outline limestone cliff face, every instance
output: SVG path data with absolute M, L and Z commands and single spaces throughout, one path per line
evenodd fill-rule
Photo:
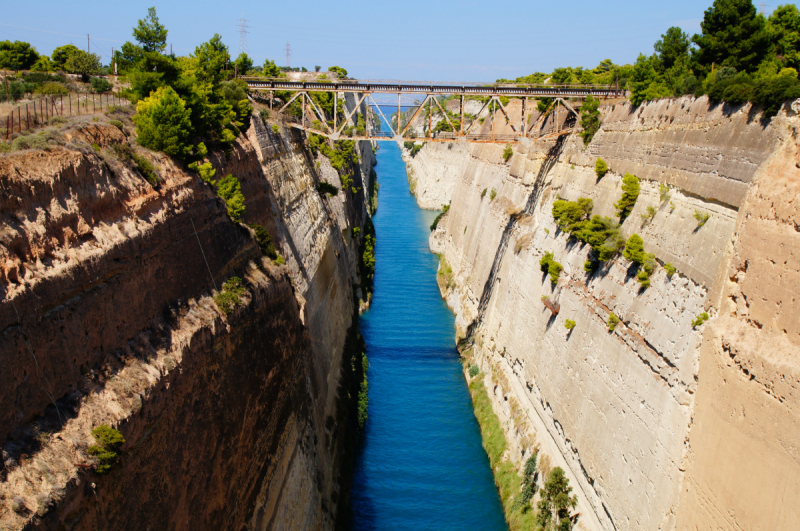
M 431 246 L 453 271 L 439 277 L 444 296 L 457 315 L 458 335 L 472 338 L 466 356 L 482 368 L 497 413 L 504 422 L 513 462 L 520 464 L 534 445 L 552 466 L 564 467 L 579 499 L 580 526 L 584 529 L 791 529 L 800 519 L 800 456 L 796 440 L 800 440 L 800 349 L 798 345 L 798 208 L 796 196 L 800 180 L 796 113 L 788 109 L 765 126 L 745 108 L 710 107 L 705 97 L 653 102 L 632 110 L 627 104 L 604 109 L 603 126 L 588 148 L 576 137 L 517 147 L 508 164 L 502 159 L 502 146 L 453 147 L 428 143 L 411 163 L 418 197 L 436 196 L 437 179 L 453 184 L 451 208 L 431 237 Z M 679 271 L 670 278 L 659 266 L 646 290 L 640 289 L 632 263 L 619 256 L 591 274 L 583 270 L 590 250 L 558 230 L 551 213 L 555 199 L 593 198 L 594 214 L 616 217 L 613 203 L 619 199 L 622 174 L 632 172 L 642 179 L 639 200 L 622 227 L 626 237 L 637 232 L 662 264 L 669 262 Z M 541 272 L 539 261 L 546 251 L 565 267 L 556 286 Z M 601 156 L 612 170 L 600 180 L 596 177 L 593 164 Z M 691 322 L 705 310 L 711 314 L 711 322 L 696 329 Z M 612 312 L 623 321 L 610 333 L 607 321 Z M 694 211 L 711 214 L 700 228 Z M 544 305 L 543 297 L 560 308 L 555 314 Z M 578 323 L 570 333 L 563 324 L 567 318 Z M 666 197 L 659 187 L 671 186 Z
M 339 473 L 347 443 L 348 413 L 341 395 L 341 367 L 345 337 L 352 322 L 357 284 L 357 246 L 350 229 L 363 226 L 368 216 L 363 193 L 323 198 L 315 187 L 321 175 L 299 136 L 284 128 L 276 133 L 253 114 L 251 128 L 230 153 L 212 156 L 218 177 L 232 173 L 240 180 L 247 204 L 243 222 L 266 227 L 287 264 L 279 266 L 263 256 L 250 227 L 232 222 L 212 188 L 159 153 L 146 153 L 162 179 L 156 188 L 104 150 L 125 139 L 118 127 L 87 123 L 68 147 L 0 156 L 0 277 L 3 299 L 0 305 L 0 441 L 4 442 L 0 471 L 0 527 L 11 529 L 332 529 L 340 496 Z M 94 443 L 90 429 L 101 424 L 114 425 L 126 438 L 121 459 L 108 476 L 97 476 L 87 465 L 87 446 Z M 232 313 L 222 314 L 211 296 L 232 275 L 242 277 L 247 291 Z M 361 170 L 353 178 L 365 189 L 373 159 L 370 146 L 361 146 Z M 102 150 L 89 149 L 88 138 Z

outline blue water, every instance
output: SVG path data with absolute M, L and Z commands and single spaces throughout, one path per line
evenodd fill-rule
M 378 153 L 379 208 L 374 220 L 377 240 L 375 286 L 371 309 L 362 315 L 360 323 L 369 359 L 369 416 L 358 455 L 351 499 L 354 516 L 351 527 L 355 530 L 459 530 L 506 530 L 501 504 L 493 479 L 454 343 L 454 317 L 441 298 L 436 283 L 437 257 L 428 251 L 429 227 L 437 213 L 419 209 L 409 191 L 405 168 L 396 143 L 384 142 Z

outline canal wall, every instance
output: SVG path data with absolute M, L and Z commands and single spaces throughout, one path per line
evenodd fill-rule
M 434 209 L 449 203 L 451 207 L 430 237 L 431 250 L 441 255 L 439 279 L 443 296 L 456 314 L 457 335 L 468 365 L 478 365 L 509 442 L 508 459 L 519 467 L 536 447 L 549 465 L 563 467 L 578 498 L 579 528 L 611 530 L 702 529 L 791 529 L 800 518 L 800 320 L 800 268 L 797 194 L 800 190 L 797 113 L 789 105 L 768 123 L 755 108 L 708 104 L 706 97 L 657 100 L 634 108 L 628 103 L 602 107 L 601 128 L 587 147 L 577 135 L 517 146 L 509 160 L 503 158 L 503 145 L 428 144 L 408 161 L 410 181 L 421 205 Z M 551 211 L 557 199 L 592 198 L 593 214 L 618 219 L 614 203 L 620 199 L 622 179 L 627 172 L 639 176 L 642 188 L 634 208 L 620 229 L 625 238 L 637 232 L 658 263 L 646 289 L 636 280 L 637 266 L 620 255 L 589 272 L 583 269 L 591 250 L 558 228 Z M 564 267 L 555 284 L 539 266 L 545 252 Z M 599 157 L 611 168 L 601 179 L 594 171 Z M 612 331 L 608 321 L 612 312 L 621 321 Z M 703 325 L 695 320 L 705 312 L 711 318 Z M 666 263 L 677 271 L 669 276 Z

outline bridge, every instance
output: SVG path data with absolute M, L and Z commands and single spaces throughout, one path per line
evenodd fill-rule
M 300 108 L 299 115 L 289 126 L 336 140 L 343 139 L 378 141 L 383 140 L 420 140 L 438 142 L 464 141 L 478 143 L 517 143 L 554 137 L 572 132 L 578 114 L 568 100 L 584 100 L 590 96 L 600 99 L 625 97 L 625 92 L 614 86 L 604 85 L 552 85 L 548 84 L 466 83 L 337 80 L 329 81 L 292 81 L 281 78 L 240 77 L 248 84 L 251 95 L 270 93 L 268 102 L 272 110 L 276 92 L 292 94 L 279 109 L 281 113 L 293 105 Z M 339 100 L 350 94 L 356 103 L 350 112 L 345 110 L 343 120 L 336 111 L 332 120 L 328 119 L 311 95 L 325 92 L 334 94 L 334 109 L 339 109 Z M 530 104 L 532 100 L 552 99 L 550 108 L 529 125 L 533 114 Z M 427 128 L 423 127 L 424 137 L 415 136 L 413 125 L 427 105 Z M 363 106 L 366 116 L 364 129 L 353 132 L 353 117 Z M 479 112 L 473 116 L 465 112 L 465 102 L 476 98 L 483 104 Z M 442 105 L 443 97 L 458 98 L 459 113 L 446 110 Z M 412 105 L 402 105 L 402 96 L 417 98 Z M 486 119 L 490 123 L 479 132 L 472 132 L 476 124 L 484 125 Z M 433 117 L 446 123 L 433 129 Z M 384 108 L 396 109 L 397 114 L 384 115 Z M 508 108 L 513 101 L 516 108 L 514 113 L 510 113 Z M 407 111 L 415 109 L 410 118 L 404 114 L 404 107 Z M 396 103 L 385 103 L 394 96 L 398 97 Z M 381 123 L 389 127 L 389 131 L 382 131 Z M 565 117 L 558 114 L 565 108 Z M 545 127 L 549 120 L 550 128 Z

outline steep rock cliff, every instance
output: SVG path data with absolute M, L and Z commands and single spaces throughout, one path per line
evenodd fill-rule
M 603 125 L 587 149 L 577 137 L 518 146 L 508 164 L 501 158 L 503 146 L 452 147 L 428 143 L 410 163 L 418 197 L 437 196 L 427 189 L 453 178 L 452 168 L 460 168 L 452 188 L 450 210 L 431 237 L 431 249 L 442 256 L 440 287 L 457 316 L 458 336 L 471 339 L 464 351 L 470 362 L 479 365 L 510 444 L 510 459 L 520 465 L 535 445 L 553 466 L 563 466 L 579 498 L 580 527 L 587 529 L 789 529 L 798 519 L 798 399 L 800 358 L 796 338 L 798 283 L 794 281 L 800 265 L 795 252 L 798 208 L 794 193 L 799 181 L 795 112 L 788 109 L 765 126 L 750 108 L 711 107 L 705 97 L 653 102 L 633 109 L 627 104 L 604 108 Z M 583 270 L 590 250 L 559 230 L 550 213 L 555 199 L 593 198 L 595 215 L 615 217 L 622 176 L 628 171 L 642 178 L 639 200 L 621 229 L 626 236 L 637 232 L 662 265 L 669 262 L 679 271 L 671 277 L 659 266 L 646 290 L 635 279 L 636 266 L 620 256 L 590 274 Z M 556 286 L 542 272 L 538 261 L 549 251 L 564 268 Z M 593 164 L 601 156 L 612 170 L 600 180 Z M 712 315 L 709 324 L 695 328 L 692 321 L 706 310 Z M 612 333 L 606 321 L 612 312 L 622 320 Z M 700 227 L 694 212 L 711 215 Z M 566 318 L 577 322 L 572 332 L 564 327 Z
M 270 232 L 287 265 L 277 265 L 263 255 L 250 227 L 232 222 L 212 188 L 161 154 L 145 152 L 162 180 L 155 188 L 113 155 L 112 145 L 126 139 L 116 126 L 77 123 L 75 138 L 64 148 L 0 156 L 2 238 L 0 242 L 3 300 L 0 306 L 1 411 L 0 522 L 10 529 L 156 529 L 331 529 L 337 516 L 342 459 L 351 443 L 351 411 L 341 372 L 344 344 L 356 304 L 358 244 L 350 229 L 363 226 L 368 216 L 363 193 L 324 198 L 315 190 L 320 175 L 300 136 L 285 128 L 274 131 L 254 113 L 251 128 L 229 154 L 217 153 L 211 158 L 219 177 L 232 173 L 240 180 L 246 202 L 245 223 L 262 225 Z M 87 446 L 94 443 L 90 429 L 101 424 L 114 425 L 126 438 L 121 459 L 108 476 L 97 476 L 88 465 Z M 225 316 L 211 297 L 232 274 L 243 278 L 246 291 L 239 306 Z M 369 145 L 363 145 L 355 181 L 365 190 L 374 158 Z

